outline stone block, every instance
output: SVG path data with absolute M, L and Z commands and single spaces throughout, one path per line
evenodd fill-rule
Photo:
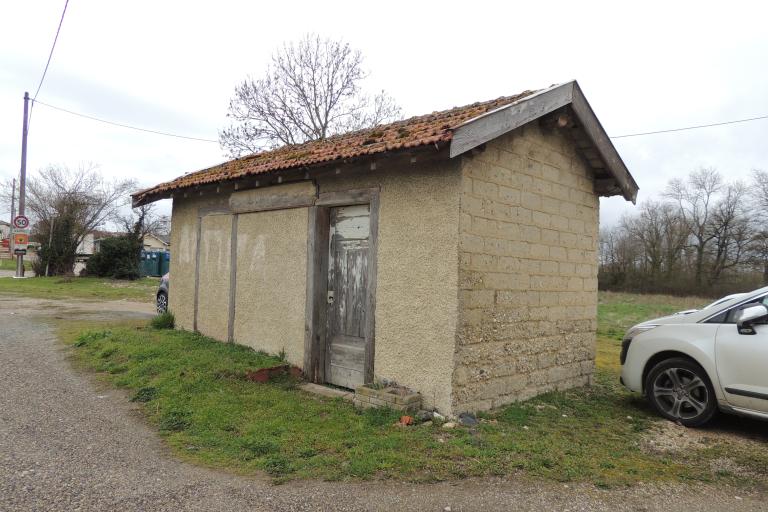
M 530 243 L 536 243 L 540 242 L 541 238 L 541 230 L 539 227 L 533 226 L 524 225 L 520 227 L 520 235 L 522 239 Z
M 484 399 L 492 399 L 499 396 L 516 393 L 524 389 L 527 382 L 527 376 L 519 374 L 511 376 L 492 379 L 485 383 L 481 392 L 480 393 L 479 398 Z
M 486 278 L 489 274 L 481 272 L 462 270 L 459 273 L 459 280 L 458 284 L 460 289 L 466 290 L 481 289 L 485 287 Z
M 541 225 L 546 227 L 541 229 L 541 242 L 548 245 L 559 245 L 559 231 L 548 229 L 549 223 L 549 217 L 547 217 L 546 223 L 541 224 L 537 223 L 537 225 Z
M 501 185 L 498 189 L 498 197 L 500 201 L 511 206 L 516 206 L 520 205 L 521 197 L 521 193 L 519 189 Z
M 584 233 L 585 229 L 585 225 L 583 220 L 575 219 L 570 219 L 569 222 L 569 228 L 572 232 L 577 233 Z
M 539 266 L 538 272 L 549 275 L 559 274 L 559 266 L 557 262 L 553 261 L 541 261 L 538 266 Z
M 497 184 L 479 180 L 473 180 L 472 189 L 474 196 L 493 199 L 495 199 L 498 197 L 498 186 Z
M 521 195 L 521 205 L 526 208 L 537 211 L 541 209 L 541 195 L 531 192 L 527 192 L 523 191 Z
M 497 290 L 527 290 L 530 286 L 530 277 L 526 274 L 493 273 L 487 273 L 485 283 L 486 288 Z
M 474 234 L 466 233 L 462 233 L 460 239 L 460 250 L 463 251 L 473 253 L 484 253 L 484 239 L 480 236 Z
M 497 221 L 496 228 L 496 236 L 509 240 L 515 241 L 520 240 L 526 240 L 521 232 L 521 225 L 516 222 Z
M 552 215 L 550 218 L 550 228 L 560 231 L 564 231 L 568 230 L 569 223 L 568 218 L 561 215 Z
M 462 212 L 466 213 L 472 216 L 485 216 L 486 212 L 484 208 L 483 200 L 479 198 L 466 193 L 464 193 L 461 198 L 461 208 Z
M 494 407 L 494 401 L 491 399 L 487 399 L 485 400 L 473 400 L 475 401 L 461 403 L 460 407 L 458 408 L 464 412 L 469 412 L 473 413 L 476 412 L 489 410 Z
M 568 257 L 568 252 L 566 248 L 558 246 L 553 246 L 549 248 L 549 258 L 556 261 L 565 261 Z

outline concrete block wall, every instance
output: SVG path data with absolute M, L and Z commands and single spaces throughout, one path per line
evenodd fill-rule
M 552 390 L 568 388 L 589 383 L 592 377 L 595 348 L 597 293 L 598 201 L 590 171 L 567 139 L 557 132 L 543 132 L 535 122 L 488 143 L 485 150 L 463 161 L 459 233 L 459 314 L 453 380 L 453 412 L 486 410 Z

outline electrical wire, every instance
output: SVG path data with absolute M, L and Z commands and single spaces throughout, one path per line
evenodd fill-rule
M 181 135 L 133 126 L 115 122 L 76 112 L 42 102 L 43 101 L 33 99 L 32 108 L 36 102 L 51 109 L 60 111 L 80 117 L 111 125 L 139 131 L 178 138 L 213 143 L 218 143 L 218 140 L 208 139 Z M 768 115 L 765 115 L 748 118 L 708 124 L 669 129 L 612 136 L 608 137 L 611 139 L 617 139 L 683 131 L 706 128 L 748 122 L 768 119 Z
M 43 84 L 45 78 L 52 58 L 63 22 L 64 18 L 67 8 L 69 0 L 65 0 L 65 4 L 60 20 L 55 36 L 49 55 L 48 59 L 38 86 L 34 96 L 33 97 L 33 102 L 37 97 Z
M 669 129 L 647 132 L 627 134 L 609 137 L 613 139 L 642 136 L 664 133 L 676 132 L 697 129 L 719 126 L 748 122 L 752 121 L 768 119 L 768 115 L 749 118 L 708 124 L 685 127 Z
M 40 91 L 47 73 L 59 35 L 67 8 L 69 0 L 65 0 L 65 4 L 50 52 L 42 75 L 36 91 L 32 99 L 32 102 L 27 120 L 27 125 L 26 132 L 28 135 L 31 125 L 32 116 L 34 109 L 35 101 Z
M 99 122 L 124 128 L 161 135 L 183 139 L 214 143 L 218 144 L 219 140 L 208 139 L 181 135 L 133 126 L 125 124 L 114 122 L 88 115 L 76 112 L 59 107 L 38 100 L 34 103 L 38 103 L 46 107 L 80 117 Z

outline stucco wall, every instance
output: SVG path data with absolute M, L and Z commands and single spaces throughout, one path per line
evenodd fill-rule
M 597 288 L 598 202 L 590 173 L 570 142 L 556 133 L 543 133 L 533 122 L 490 143 L 484 151 L 463 162 L 460 224 L 459 317 L 456 351 L 456 366 L 453 377 L 455 411 L 488 409 L 554 389 L 562 389 L 587 383 L 591 380 L 595 347 Z
M 380 187 L 377 293 L 375 323 L 375 350 L 374 371 L 377 378 L 390 379 L 421 392 L 427 405 L 449 413 L 451 404 L 451 381 L 456 331 L 458 269 L 458 228 L 460 173 L 457 161 L 438 165 L 410 164 L 398 169 L 377 171 L 366 175 L 331 177 L 319 181 L 320 192 L 360 188 Z
M 373 173 L 346 173 L 318 179 L 319 193 L 354 189 L 378 187 L 380 191 L 374 373 L 377 378 L 392 380 L 421 392 L 426 405 L 449 413 L 451 406 L 451 383 L 456 335 L 458 266 L 460 173 L 459 162 L 455 160 L 438 164 L 406 164 L 400 168 L 380 169 Z M 275 353 L 284 348 L 290 361 L 298 365 L 303 365 L 304 314 L 306 263 L 307 210 L 302 208 L 240 215 L 238 222 L 237 284 L 234 337 L 237 342 Z M 228 194 L 222 193 L 220 198 L 174 199 L 170 304 L 182 328 L 192 329 L 193 322 L 196 228 L 198 209 L 213 204 L 225 205 Z M 218 339 L 226 340 L 228 292 L 229 245 L 221 254 L 201 250 L 199 329 Z M 203 244 L 214 224 L 228 241 L 230 232 L 229 215 L 210 221 L 203 217 Z M 214 261 L 223 261 L 216 280 L 211 272 Z M 203 318 L 207 306 L 218 316 Z
M 226 196 L 220 196 L 187 198 L 179 197 L 173 199 L 171 243 L 172 248 L 170 267 L 171 280 L 169 298 L 169 309 L 174 313 L 177 326 L 184 329 L 192 330 L 194 325 L 194 301 L 198 215 L 201 208 L 220 207 L 226 207 Z M 225 283 L 228 288 L 228 279 Z M 224 339 L 227 339 L 225 330 Z
M 200 260 L 197 323 L 198 331 L 202 334 L 223 340 L 227 340 L 228 330 L 229 306 L 229 286 L 230 280 L 232 215 L 208 215 L 201 218 Z
M 234 341 L 275 355 L 285 350 L 288 361 L 298 366 L 303 366 L 306 286 L 308 208 L 291 209 L 243 214 L 239 214 L 237 230 L 237 276 Z

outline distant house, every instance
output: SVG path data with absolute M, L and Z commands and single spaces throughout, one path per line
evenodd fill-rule
M 162 251 L 170 251 L 170 235 L 166 235 L 146 234 L 143 240 L 143 247 L 145 251 L 157 252 Z
M 123 233 L 100 230 L 93 230 L 85 235 L 83 239 L 78 246 L 76 253 L 75 265 L 74 270 L 75 274 L 79 274 L 85 267 L 90 256 L 98 252 L 99 252 L 101 241 L 106 238 L 114 237 L 123 235 Z
M 484 410 L 545 392 L 590 383 L 593 374 L 596 330 L 599 196 L 622 196 L 633 203 L 639 189 L 575 81 L 561 85 L 438 112 L 364 130 L 247 156 L 133 194 L 133 206 L 173 197 L 171 270 L 174 290 L 169 301 L 179 327 L 275 353 L 283 351 L 290 362 L 302 368 L 308 380 L 350 388 L 385 378 L 421 392 L 426 405 L 447 413 Z
M 122 233 L 118 233 L 100 230 L 95 230 L 86 234 L 82 241 L 78 246 L 77 252 L 78 256 L 82 256 L 87 257 L 98 252 L 101 240 L 108 238 L 122 235 Z
M 11 229 L 11 225 L 8 222 L 0 220 L 0 239 L 4 239 L 9 238 Z
M 92 232 L 86 234 L 78 245 L 76 252 L 77 256 L 82 257 L 87 257 L 95 253 L 97 245 L 96 244 L 96 233 Z

